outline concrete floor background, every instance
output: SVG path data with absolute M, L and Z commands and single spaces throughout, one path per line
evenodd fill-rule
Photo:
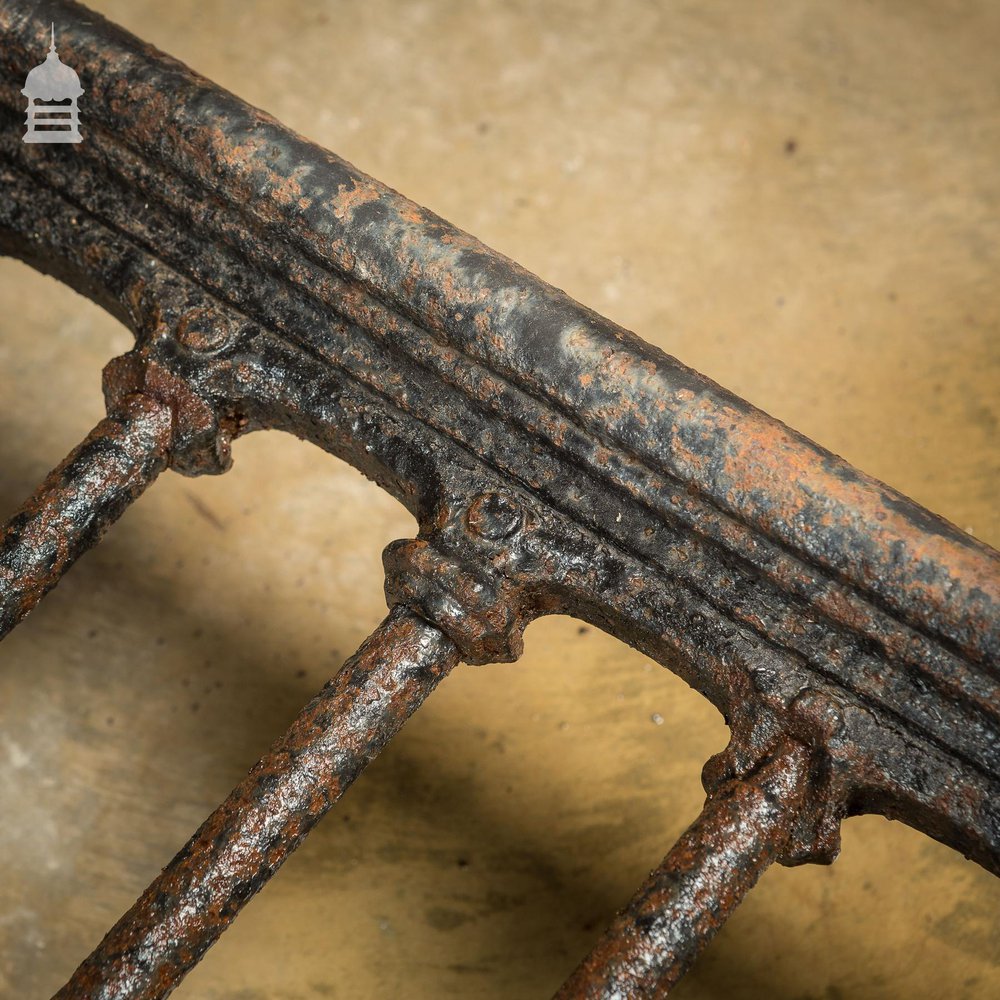
M 1000 114 L 1000 4 L 938 0 L 629 3 L 425 0 L 368 3 L 94 0 L 92 6 L 859 465 L 994 545 L 999 544 Z M 384 612 L 379 555 L 384 543 L 413 532 L 408 514 L 347 466 L 283 435 L 261 435 L 237 442 L 233 472 L 212 480 L 165 476 L 1 648 L 0 669 L 0 996 L 47 997 Z M 460 670 L 448 680 L 176 993 L 180 999 L 548 996 L 701 806 L 700 766 L 727 738 L 716 711 L 672 676 L 611 638 L 561 618 L 532 625 L 520 664 Z M 898 825 L 868 816 L 845 824 L 843 856 L 831 869 L 771 870 L 676 994 L 688 998 L 990 997 L 1000 994 L 1000 883 L 950 851 Z M 0 262 L 0 517 L 15 506 L 101 415 L 100 366 L 130 343 L 124 331 L 89 303 L 15 262 Z

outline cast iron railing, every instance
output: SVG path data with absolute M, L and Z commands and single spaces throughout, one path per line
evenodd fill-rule
M 106 307 L 134 331 L 136 346 L 103 372 L 108 416 L 9 521 L 0 538 L 0 635 L 11 629 L 165 467 L 191 475 L 226 471 L 232 439 L 256 429 L 283 428 L 349 461 L 403 502 L 419 521 L 418 537 L 391 544 L 384 555 L 388 617 L 165 869 L 57 995 L 62 998 L 165 997 L 436 685 L 460 660 L 478 664 L 517 659 L 526 622 L 544 613 L 574 614 L 616 635 L 678 673 L 722 710 L 732 732 L 730 745 L 705 766 L 706 807 L 559 993 L 562 998 L 659 996 L 675 983 L 769 863 L 832 862 L 844 816 L 872 811 L 906 822 L 1000 874 L 1000 558 L 998 554 L 419 207 L 73 2 L 7 1 L 0 9 L 0 249 L 54 275 Z M 24 145 L 21 82 L 45 49 L 54 19 L 62 58 L 80 73 L 86 94 L 79 145 Z

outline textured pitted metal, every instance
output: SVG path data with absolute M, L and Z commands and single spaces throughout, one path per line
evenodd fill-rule
M 138 391 L 169 405 L 176 418 L 170 464 L 188 474 L 225 471 L 232 438 L 265 427 L 290 431 L 347 460 L 399 498 L 418 518 L 419 534 L 386 550 L 386 597 L 431 621 L 474 663 L 516 658 L 525 624 L 542 613 L 568 613 L 591 621 L 672 668 L 719 707 L 733 731 L 731 745 L 703 773 L 712 803 L 791 741 L 810 753 L 809 798 L 777 856 L 786 863 L 833 860 L 844 815 L 870 811 L 901 819 L 1000 873 L 1000 558 L 997 553 L 678 362 L 585 308 L 458 230 L 75 3 L 36 4 L 13 0 L 0 9 L 0 247 L 61 278 L 107 307 L 134 330 L 137 347 L 106 372 L 109 405 Z M 87 95 L 87 141 L 73 147 L 22 145 L 19 81 L 35 59 L 50 17 L 61 25 L 60 52 L 80 70 Z
M 701 815 L 685 832 L 658 868 L 653 871 L 624 910 L 620 911 L 599 943 L 558 992 L 556 1000 L 640 1000 L 663 996 L 675 985 L 764 871 L 782 853 L 792 835 L 795 819 L 807 803 L 809 792 L 809 759 L 800 746 L 786 745 L 743 780 L 731 782 L 710 797 Z
M 169 407 L 147 397 L 134 395 L 122 400 L 118 416 L 102 420 L 81 444 L 46 478 L 32 497 L 0 528 L 0 639 L 11 630 L 59 580 L 80 555 L 97 543 L 105 531 L 166 467 L 173 421 Z
M 583 426 L 594 454 L 601 444 L 612 445 L 629 470 L 653 469 L 681 484 L 694 484 L 710 507 L 688 514 L 752 524 L 754 530 L 980 658 L 998 653 L 995 580 L 980 545 L 837 459 L 699 375 L 578 304 L 447 223 L 169 59 L 75 4 L 48 5 L 74 27 L 61 44 L 88 76 L 92 150 L 69 151 L 75 160 L 128 146 L 134 157 L 116 155 L 101 165 L 175 215 L 191 217 L 200 240 L 212 236 L 233 243 L 241 255 L 254 250 L 265 270 L 277 263 L 288 292 L 304 285 L 325 300 L 331 291 L 346 292 L 343 312 L 366 329 L 416 321 L 412 351 L 479 382 L 479 395 L 495 400 L 516 388 L 555 438 Z M 35 3 L 7 4 L 4 63 L 18 71 L 38 48 L 40 27 Z M 153 234 L 158 223 L 155 210 L 125 227 Z M 42 167 L 44 156 L 23 150 L 31 165 Z M 303 338 L 321 347 L 318 331 L 301 331 Z
M 158 1000 L 169 993 L 328 810 L 458 661 L 457 649 L 439 630 L 400 608 L 392 612 L 322 691 L 307 705 L 286 732 L 188 842 L 56 996 L 61 1000 Z

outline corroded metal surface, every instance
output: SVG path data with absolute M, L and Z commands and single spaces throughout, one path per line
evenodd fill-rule
M 618 915 L 596 947 L 560 990 L 556 1000 L 623 1000 L 663 996 L 676 984 L 767 867 L 782 853 L 792 832 L 795 818 L 808 800 L 809 759 L 801 747 L 793 745 L 782 749 L 745 780 L 732 782 L 710 797 L 701 815 L 681 837 L 659 867 L 653 871 L 624 910 Z
M 57 995 L 62 1000 L 153 1000 L 167 995 L 315 825 L 457 662 L 457 649 L 440 631 L 401 608 L 391 613 L 340 671 L 303 710 L 292 725 L 208 819 Z
M 902 820 L 1000 873 L 1000 560 L 995 552 L 671 358 L 591 312 L 463 233 L 107 22 L 71 2 L 44 5 L 63 26 L 59 51 L 80 70 L 88 96 L 86 141 L 74 147 L 22 145 L 17 82 L 35 58 L 44 28 L 35 4 L 11 2 L 0 13 L 0 180 L 0 248 L 61 278 L 107 307 L 134 331 L 137 346 L 105 370 L 105 394 L 113 414 L 137 394 L 172 412 L 169 465 L 187 475 L 226 471 L 233 437 L 266 427 L 288 430 L 347 460 L 399 498 L 419 519 L 419 537 L 393 543 L 384 553 L 386 600 L 435 624 L 471 663 L 516 660 L 526 623 L 546 613 L 570 613 L 611 632 L 673 669 L 721 709 L 733 733 L 730 747 L 707 765 L 703 780 L 713 803 L 791 742 L 809 757 L 807 804 L 789 814 L 777 857 L 782 863 L 830 862 L 838 852 L 840 820 L 853 813 L 876 812 Z
M 0 638 L 6 634 L 58 583 L 59 579 L 81 554 L 98 542 L 105 531 L 166 467 L 172 420 L 169 408 L 145 396 L 125 397 L 120 417 L 109 417 L 98 424 L 85 440 L 48 476 L 32 497 L 13 515 L 0 532 Z

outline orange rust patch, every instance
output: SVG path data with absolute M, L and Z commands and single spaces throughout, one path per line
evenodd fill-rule
M 350 189 L 345 185 L 338 186 L 338 193 L 332 204 L 333 215 L 340 221 L 344 221 L 360 206 L 378 200 L 382 193 L 374 184 L 360 184 L 356 182 Z

